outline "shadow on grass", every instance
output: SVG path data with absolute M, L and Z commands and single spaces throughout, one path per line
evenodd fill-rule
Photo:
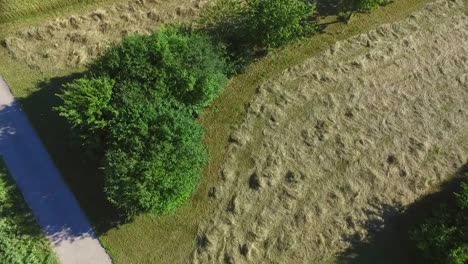
M 401 264 L 405 263 L 412 264 L 425 263 L 419 256 L 416 248 L 414 242 L 409 239 L 409 231 L 422 223 L 428 217 L 432 214 L 433 209 L 439 205 L 448 201 L 453 198 L 453 193 L 458 191 L 462 178 L 468 171 L 468 164 L 460 168 L 454 176 L 451 181 L 444 183 L 439 192 L 424 197 L 412 204 L 404 210 L 389 206 L 384 209 L 385 227 L 375 232 L 368 241 L 362 242 L 355 238 L 351 237 L 347 239 L 353 246 L 337 258 L 337 263 L 364 264 L 368 263 L 372 264 L 376 263 L 383 264 L 397 263 Z M 377 223 L 369 222 L 367 226 L 368 230 L 376 230 Z
M 112 205 L 107 202 L 103 192 L 103 186 L 104 182 L 101 171 L 99 169 L 99 162 L 94 161 L 89 159 L 84 150 L 76 140 L 68 123 L 55 112 L 52 109 L 60 104 L 60 100 L 56 95 L 64 84 L 85 75 L 82 73 L 53 78 L 47 81 L 37 84 L 41 88 L 26 98 L 18 98 L 17 100 L 20 104 L 40 137 L 68 185 L 95 228 L 96 233 L 100 235 L 124 222 L 118 215 Z
M 2 219 L 8 223 L 13 225 L 18 237 L 25 235 L 30 236 L 36 239 L 40 240 L 44 238 L 41 230 L 38 226 L 30 210 L 25 203 L 24 200 L 13 179 L 10 175 L 4 164 L 2 156 L 0 156 L 0 177 L 1 185 L 6 188 L 0 190 L 4 196 L 1 199 L 2 204 L 0 206 L 0 219 Z
M 308 2 L 313 3 L 315 3 L 317 7 L 317 12 L 322 16 L 338 15 L 340 11 L 340 7 L 342 6 L 343 1 L 350 1 L 348 0 L 308 0 Z

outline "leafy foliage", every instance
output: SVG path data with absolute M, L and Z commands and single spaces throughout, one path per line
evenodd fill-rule
M 169 26 L 150 36 L 138 35 L 125 38 L 121 44 L 112 47 L 101 56 L 92 67 L 93 71 L 99 75 L 112 77 L 118 84 L 125 86 L 129 80 L 141 86 L 142 92 L 151 97 L 177 101 L 185 108 L 189 109 L 196 113 L 211 103 L 222 91 L 227 80 L 226 73 L 226 65 L 221 47 L 214 45 L 208 36 L 199 32 L 194 32 L 189 28 L 181 26 Z
M 129 214 L 144 212 L 163 213 L 172 212 L 181 205 L 185 203 L 198 184 L 202 168 L 207 160 L 207 153 L 202 142 L 204 134 L 203 128 L 184 112 L 174 110 L 161 104 L 153 105 L 154 103 L 147 101 L 135 110 L 130 106 L 122 111 L 121 119 L 113 130 L 112 145 L 106 155 L 106 167 L 105 171 L 106 179 L 105 188 L 111 202 Z
M 182 26 L 168 26 L 149 36 L 134 36 L 124 39 L 122 43 L 112 47 L 101 56 L 91 67 L 89 77 L 77 80 L 65 86 L 59 97 L 64 101 L 62 105 L 56 108 L 60 115 L 66 118 L 85 140 L 89 139 L 94 144 L 87 144 L 88 148 L 97 148 L 101 150 L 99 158 L 103 164 L 105 185 L 104 190 L 109 201 L 128 217 L 141 213 L 148 212 L 159 214 L 171 212 L 183 204 L 197 187 L 203 166 L 207 163 L 207 153 L 203 143 L 204 129 L 194 121 L 193 117 L 221 93 L 227 80 L 226 67 L 221 48 L 213 44 L 207 35 Z
M 276 48 L 286 44 L 298 38 L 315 33 L 317 30 L 317 25 L 312 19 L 316 9 L 314 5 L 298 0 L 250 0 L 247 2 L 248 10 L 247 17 L 249 33 L 255 45 L 259 47 L 272 48 Z
M 317 29 L 317 24 L 313 16 L 316 9 L 314 4 L 300 0 L 218 0 L 206 8 L 199 21 L 201 28 L 206 31 L 215 39 L 220 42 L 225 44 L 232 60 L 236 64 L 242 66 L 247 64 L 252 58 L 257 50 L 262 50 L 279 47 L 304 36 L 316 33 Z
M 12 180 L 7 173 L 0 157 L 0 263 L 19 264 L 27 263 L 36 264 L 42 264 L 57 263 L 55 257 L 50 248 L 45 238 L 30 211 Z
M 433 216 L 427 219 L 424 223 L 414 230 L 411 234 L 412 239 L 416 242 L 417 247 L 425 258 L 431 263 L 438 263 L 443 264 L 447 263 L 454 264 L 460 264 L 465 263 L 468 259 L 468 209 L 467 205 L 468 187 L 468 183 L 462 183 L 460 191 L 455 194 L 453 204 L 442 205 L 438 209 L 434 211 Z
M 99 78 L 86 78 L 78 79 L 70 83 L 65 85 L 65 90 L 59 96 L 65 103 L 55 109 L 60 113 L 60 116 L 64 117 L 78 130 L 86 145 L 91 148 L 94 146 L 102 146 L 104 138 L 106 135 L 104 131 L 107 131 L 113 118 L 118 114 L 116 109 L 111 104 L 112 94 L 115 81 L 105 77 Z

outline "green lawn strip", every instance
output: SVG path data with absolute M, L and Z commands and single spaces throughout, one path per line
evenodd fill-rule
M 25 263 L 32 264 L 38 263 L 47 264 L 57 263 L 55 255 L 51 249 L 48 242 L 34 218 L 29 208 L 26 204 L 20 192 L 13 181 L 0 156 L 0 263 L 21 264 Z
M 205 171 L 204 177 L 199 189 L 188 204 L 179 209 L 175 214 L 157 217 L 146 215 L 139 216 L 131 223 L 115 228 L 108 229 L 104 223 L 108 212 L 105 208 L 100 190 L 100 184 L 95 184 L 97 172 L 92 164 L 82 163 L 83 156 L 79 148 L 69 146 L 69 139 L 65 124 L 49 109 L 58 103 L 53 94 L 59 90 L 59 85 L 69 79 L 71 72 L 51 70 L 44 72 L 29 68 L 24 64 L 11 59 L 3 48 L 0 49 L 0 70 L 20 101 L 62 173 L 83 207 L 101 233 L 100 239 L 117 263 L 186 263 L 194 248 L 197 228 L 199 221 L 210 212 L 210 205 L 207 199 L 208 190 L 216 184 L 227 144 L 228 135 L 232 128 L 240 124 L 245 116 L 245 106 L 254 95 L 257 88 L 262 82 L 277 76 L 286 69 L 299 64 L 327 49 L 333 43 L 367 31 L 379 25 L 403 19 L 413 12 L 423 7 L 430 0 L 400 0 L 378 9 L 369 14 L 356 14 L 348 25 L 340 23 L 330 24 L 323 33 L 304 40 L 274 52 L 250 66 L 245 72 L 232 80 L 221 97 L 200 116 L 199 120 L 207 129 L 206 139 L 211 159 Z M 324 21 L 335 21 L 334 17 L 327 17 Z

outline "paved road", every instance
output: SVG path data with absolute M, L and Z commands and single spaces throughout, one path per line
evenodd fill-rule
M 22 193 L 27 203 L 32 210 L 39 224 L 49 239 L 59 259 L 62 264 L 104 264 L 113 263 L 96 237 L 89 222 L 72 194 L 64 182 L 61 176 L 26 116 L 14 99 L 7 85 L 0 75 L 0 154 Z

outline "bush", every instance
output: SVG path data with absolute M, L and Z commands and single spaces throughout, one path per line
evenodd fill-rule
M 88 76 L 64 86 L 63 92 L 58 95 L 63 101 L 62 105 L 56 108 L 60 115 L 65 117 L 86 144 L 87 148 L 97 154 L 97 158 L 104 168 L 105 192 L 109 201 L 129 217 L 139 213 L 150 212 L 157 214 L 171 212 L 184 203 L 195 189 L 199 181 L 202 168 L 207 160 L 207 155 L 203 142 L 204 130 L 193 120 L 193 116 L 214 100 L 222 91 L 227 80 L 225 73 L 227 69 L 223 56 L 223 50 L 214 44 L 207 35 L 182 26 L 168 26 L 149 36 L 133 36 L 124 39 L 122 43 L 112 47 L 99 57 L 91 67 Z
M 58 95 L 64 103 L 60 106 L 55 108 L 59 115 L 67 119 L 73 127 L 79 131 L 79 134 L 82 138 L 85 145 L 90 148 L 94 146 L 102 146 L 111 122 L 117 115 L 117 110 L 112 106 L 111 102 L 115 81 L 105 77 L 99 78 L 84 78 L 76 80 L 71 83 L 65 85 L 63 93 Z
M 57 263 L 55 256 L 50 248 L 47 240 L 35 220 L 19 191 L 15 185 L 12 179 L 8 174 L 0 156 L 0 263 L 17 264 L 21 264 L 25 263 L 32 264 L 50 264 Z
M 434 211 L 433 215 L 417 228 L 411 232 L 411 237 L 415 242 L 422 255 L 429 263 L 452 264 L 466 263 L 468 259 L 468 210 L 466 197 L 468 197 L 468 184 L 462 182 L 460 192 L 455 194 L 453 203 L 448 204 L 444 204 Z
M 300 0 L 249 0 L 247 3 L 247 17 L 249 33 L 255 46 L 262 48 L 276 48 L 284 45 L 298 38 L 315 33 L 317 30 L 317 25 L 312 19 L 316 10 L 315 5 L 310 4 Z
M 201 171 L 207 160 L 207 155 L 203 142 L 204 130 L 188 114 L 160 104 L 147 101 L 140 103 L 136 110 L 133 103 L 121 111 L 121 116 L 112 131 L 112 144 L 105 157 L 105 191 L 112 203 L 128 215 L 132 215 L 143 212 L 150 212 L 158 214 L 172 212 L 187 201 L 190 195 L 197 187 L 200 177 Z
M 315 10 L 315 5 L 309 3 L 302 0 L 217 0 L 207 7 L 198 22 L 202 30 L 206 31 L 215 39 L 220 42 L 225 44 L 229 53 L 231 60 L 236 64 L 241 67 L 249 63 L 256 51 L 279 47 L 288 43 L 298 38 L 312 34 L 317 31 L 317 24 L 313 17 Z
M 107 51 L 91 66 L 93 71 L 101 76 L 108 76 L 119 84 L 122 83 L 124 87 L 128 81 L 138 84 L 148 96 L 177 101 L 185 108 L 189 109 L 196 113 L 211 103 L 222 91 L 227 81 L 226 73 L 227 67 L 224 58 L 223 50 L 212 42 L 208 36 L 202 33 L 193 31 L 189 28 L 181 26 L 168 26 L 149 36 L 134 36 L 125 38 L 121 44 L 114 46 Z

